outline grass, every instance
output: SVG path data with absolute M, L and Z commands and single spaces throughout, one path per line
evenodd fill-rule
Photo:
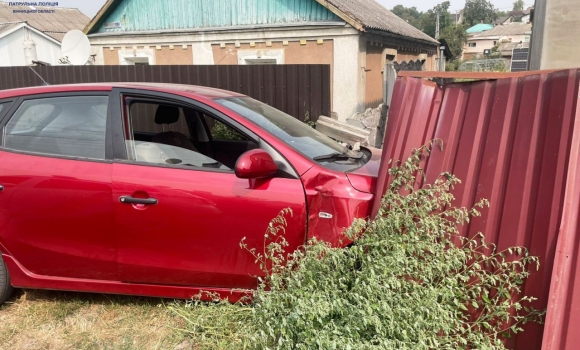
M 167 349 L 184 350 L 205 348 L 202 344 L 193 344 L 192 336 L 178 330 L 187 328 L 184 319 L 169 309 L 166 305 L 181 302 L 152 298 L 143 298 L 97 294 L 32 290 L 17 291 L 15 296 L 0 308 L 0 349 L 76 349 Z

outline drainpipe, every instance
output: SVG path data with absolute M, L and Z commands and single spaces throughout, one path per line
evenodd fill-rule
M 444 72 L 446 68 L 446 63 L 445 50 L 445 46 L 440 46 L 440 52 L 439 67 L 439 71 Z

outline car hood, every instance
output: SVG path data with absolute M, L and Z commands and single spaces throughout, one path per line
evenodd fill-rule
M 367 148 L 372 152 L 371 159 L 363 166 L 353 171 L 345 172 L 353 188 L 361 192 L 370 193 L 375 193 L 377 181 L 381 162 L 382 150 L 374 148 Z

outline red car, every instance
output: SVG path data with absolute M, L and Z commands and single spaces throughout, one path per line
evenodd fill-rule
M 250 254 L 239 247 L 244 236 L 249 247 L 262 247 L 267 225 L 283 208 L 291 208 L 293 213 L 285 236 L 293 250 L 311 237 L 316 237 L 338 246 L 348 244 L 342 233 L 356 217 L 369 217 L 380 163 L 380 152 L 364 148 L 359 151 L 349 150 L 299 121 L 267 105 L 240 94 L 209 88 L 184 85 L 121 83 L 49 86 L 0 91 L 0 253 L 0 304 L 8 298 L 13 287 L 83 291 L 183 298 L 189 298 L 203 289 L 236 299 L 234 290 L 255 288 L 259 270 Z

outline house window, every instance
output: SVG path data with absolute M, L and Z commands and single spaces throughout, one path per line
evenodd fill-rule
M 125 60 L 127 63 L 127 65 L 150 65 L 148 57 L 126 57 Z
M 119 56 L 119 65 L 155 65 L 155 54 L 154 50 L 150 49 L 133 49 L 131 50 L 119 50 L 118 54 Z
M 497 41 L 493 41 L 493 44 L 494 46 L 497 45 Z
M 278 50 L 240 50 L 237 52 L 238 56 L 238 65 L 249 65 L 272 64 L 284 64 L 284 52 L 283 48 Z
M 474 43 L 470 43 L 467 45 L 471 48 L 476 47 L 476 44 L 478 43 L 472 42 Z
M 524 42 L 529 43 L 530 42 L 530 38 L 531 37 L 527 36 L 525 37 L 524 38 Z
M 275 59 L 245 59 L 245 64 L 248 65 L 260 65 L 273 64 L 277 64 L 277 60 Z

